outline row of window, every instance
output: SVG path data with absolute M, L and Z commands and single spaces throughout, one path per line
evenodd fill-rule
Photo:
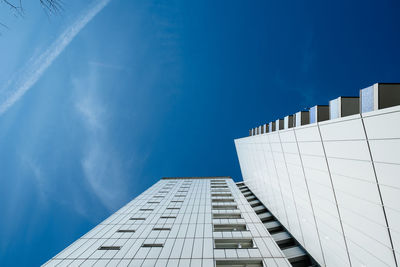
M 252 240 L 252 239 L 247 238 L 235 239 L 229 239 L 226 238 L 222 239 L 214 239 L 214 248 L 217 249 L 243 249 L 254 248 L 254 244 Z M 144 243 L 140 246 L 143 247 L 162 247 L 165 245 L 162 243 Z M 101 246 L 97 249 L 100 250 L 118 250 L 122 247 L 120 246 Z
M 243 231 L 247 231 L 246 225 L 244 224 L 214 224 L 213 226 L 214 232 L 226 232 Z M 155 227 L 151 230 L 160 231 L 168 231 L 172 229 L 168 227 L 167 227 Z M 135 231 L 136 230 L 128 229 L 120 229 L 116 231 L 118 232 L 125 233 L 134 233 Z M 163 216 L 159 218 L 176 218 L 176 216 Z M 131 218 L 131 220 L 144 220 L 144 218 Z
M 212 216 L 213 219 L 241 219 L 242 217 L 240 213 L 213 213 Z M 140 217 L 131 217 L 130 220 L 138 221 L 143 220 L 147 219 L 146 218 Z M 159 217 L 165 219 L 170 218 L 176 218 L 176 216 L 161 216 Z
M 238 206 L 236 205 L 235 200 L 232 196 L 230 189 L 225 180 L 220 181 L 211 181 L 211 193 L 212 197 L 220 197 L 218 198 L 212 198 L 212 210 L 225 211 L 230 211 L 237 210 Z M 241 238 L 237 239 L 229 238 L 214 238 L 214 249 L 231 249 L 254 248 L 254 244 L 252 238 Z M 213 224 L 213 232 L 223 232 L 246 231 L 247 229 L 246 224 Z M 212 213 L 213 219 L 238 219 L 242 218 L 240 213 Z M 222 266 L 234 266 L 232 265 L 226 265 L 226 264 Z M 224 260 L 222 263 L 226 263 Z

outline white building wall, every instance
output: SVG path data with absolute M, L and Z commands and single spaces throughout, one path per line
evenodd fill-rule
M 252 136 L 235 140 L 236 147 L 243 176 L 245 183 L 319 263 L 324 266 L 396 266 L 395 255 L 400 259 L 400 106 L 380 110 L 322 122 L 260 135 Z
M 196 266 L 201 267 L 216 266 L 216 260 L 242 260 L 246 259 L 261 260 L 265 266 L 291 266 L 258 217 L 232 179 L 224 177 L 190 178 L 162 179 L 118 211 L 47 262 L 44 266 L 143 266 L 158 266 L 179 267 Z M 232 238 L 238 239 L 249 238 L 254 242 L 254 248 L 227 249 L 215 248 L 214 239 L 225 239 Z M 246 231 L 214 232 L 213 224 L 246 224 Z M 225 213 L 242 214 L 240 219 L 215 219 L 213 215 Z M 212 188 L 211 181 L 226 181 L 227 189 Z M 237 205 L 237 209 L 215 209 L 215 207 L 229 204 Z M 118 250 L 98 250 L 102 246 L 119 246 Z M 233 198 L 234 202 L 213 202 L 213 199 Z M 143 247 L 143 244 L 162 244 L 162 247 Z M 225 194 L 230 193 L 232 197 L 218 196 L 212 196 L 212 194 Z M 118 232 L 118 230 L 133 230 L 136 232 Z M 169 230 L 157 230 L 153 228 L 169 228 Z M 172 218 L 162 218 L 167 216 Z

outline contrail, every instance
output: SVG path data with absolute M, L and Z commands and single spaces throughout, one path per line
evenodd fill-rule
M 3 95 L 0 100 L 0 116 L 5 112 L 29 90 L 39 79 L 47 69 L 53 62 L 63 51 L 83 28 L 112 0 L 101 0 L 95 5 L 82 15 L 70 26 L 40 55 L 28 61 L 23 70 L 7 83 L 6 87 L 1 90 Z

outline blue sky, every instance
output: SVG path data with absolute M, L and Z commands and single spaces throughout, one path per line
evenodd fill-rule
M 25 18 L 14 17 L 4 5 L 0 4 L 0 21 L 10 27 L 0 29 L 0 107 L 10 102 L 0 116 L 0 266 L 35 266 L 43 263 L 162 177 L 179 176 L 231 175 L 235 180 L 242 180 L 232 139 L 248 135 L 248 129 L 317 104 L 327 104 L 329 100 L 341 95 L 358 95 L 358 90 L 377 82 L 399 82 L 400 76 L 400 3 L 396 1 L 228 1 L 80 1 L 76 0 L 66 1 L 62 14 L 48 18 L 36 1 L 25 1 Z M 105 5 L 86 25 L 75 26 L 101 3 Z M 72 27 L 79 28 L 75 35 L 68 32 Z M 9 102 L 12 95 L 18 95 L 17 101 Z M 15 94 L 25 87 L 24 95 Z M 45 62 L 52 55 L 54 60 Z

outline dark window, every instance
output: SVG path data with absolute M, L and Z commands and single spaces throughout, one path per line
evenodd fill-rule
M 213 205 L 212 208 L 214 210 L 232 210 L 237 209 L 237 206 L 235 205 Z
M 213 197 L 232 197 L 232 194 L 228 193 L 214 193 L 210 195 Z
M 264 266 L 261 260 L 217 260 L 216 263 L 216 267 L 257 267 L 262 267 Z
M 238 219 L 242 218 L 241 215 L 242 214 L 236 213 L 215 213 L 217 214 L 213 214 L 213 219 Z
M 117 232 L 124 233 L 134 233 L 135 231 L 136 230 L 126 229 L 121 229 L 117 230 Z
M 154 243 L 150 244 L 142 244 L 142 247 L 163 247 L 163 244 L 159 243 Z
M 215 239 L 214 241 L 216 250 L 217 249 L 232 249 L 253 248 L 254 246 L 252 239 Z
M 143 208 L 138 211 L 152 211 L 155 209 L 149 209 Z
M 214 224 L 214 232 L 224 232 L 241 231 L 246 231 L 246 225 L 244 224 Z
M 97 249 L 99 250 L 120 250 L 121 247 L 119 246 L 102 246 Z

